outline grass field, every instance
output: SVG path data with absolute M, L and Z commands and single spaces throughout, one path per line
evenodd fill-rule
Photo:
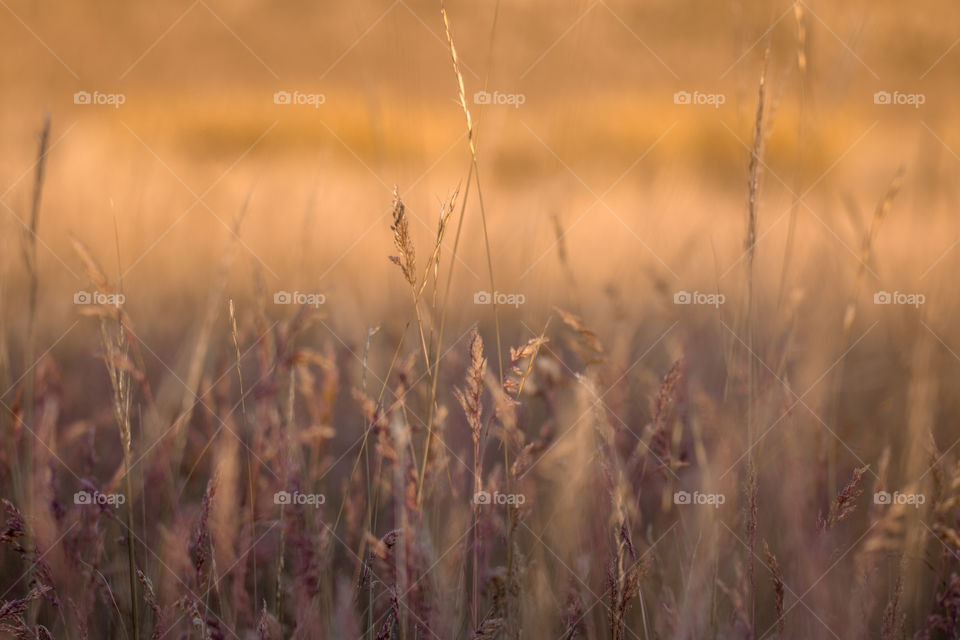
M 960 630 L 960 333 L 954 275 L 960 266 L 958 93 L 960 25 L 956 4 L 741 2 L 725 5 L 607 0 L 440 3 L 408 0 L 331 3 L 198 0 L 168 5 L 0 1 L 0 342 L 0 639 L 494 639 L 959 638 Z

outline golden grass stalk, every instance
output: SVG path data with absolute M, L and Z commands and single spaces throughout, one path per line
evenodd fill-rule
M 799 1 L 793 5 L 794 15 L 797 25 L 797 38 L 796 61 L 798 73 L 798 104 L 797 139 L 801 143 L 797 145 L 794 193 L 800 193 L 800 184 L 803 174 L 804 163 L 803 152 L 805 147 L 803 143 L 806 137 L 805 132 L 807 56 L 806 25 L 803 6 Z M 783 301 L 788 273 L 793 251 L 797 215 L 800 199 L 796 198 L 791 204 L 787 235 L 784 251 L 777 302 L 777 309 L 779 309 Z
M 241 226 L 249 210 L 249 196 L 244 202 L 239 213 L 231 225 L 229 246 L 222 255 L 215 283 L 209 295 L 195 340 L 190 351 L 186 374 L 183 378 L 182 393 L 174 419 L 175 428 L 173 437 L 174 441 L 171 468 L 175 470 L 180 468 L 188 438 L 187 430 L 194 408 L 197 403 L 199 387 L 203 373 L 203 367 L 210 345 L 226 287 L 230 271 L 240 239 Z
M 449 200 L 445 205 L 441 205 L 441 209 L 436 239 L 433 251 L 426 265 L 421 285 L 417 293 L 417 298 L 421 297 L 426 286 L 430 278 L 429 277 L 432 270 L 434 283 L 433 296 L 433 306 L 436 307 L 436 293 L 439 277 L 439 265 L 443 241 L 449 220 L 455 210 L 456 200 L 461 186 L 458 185 Z
M 843 321 L 844 346 L 856 315 L 856 307 L 860 291 L 864 282 L 868 265 L 872 257 L 873 245 L 883 222 L 892 209 L 893 203 L 902 186 L 906 170 L 901 166 L 893 177 L 884 196 L 877 204 L 870 226 L 864 234 L 859 255 L 860 263 L 855 282 L 853 294 L 846 308 Z
M 781 640 L 784 636 L 785 628 L 784 599 L 785 589 L 782 570 L 779 565 L 776 558 L 770 549 L 766 541 L 764 541 L 764 553 L 767 564 L 771 572 L 771 579 L 774 589 L 774 596 L 775 610 L 777 618 L 776 629 L 777 627 L 777 638 Z
M 92 311 L 98 317 L 102 345 L 104 349 L 104 358 L 112 392 L 111 403 L 122 446 L 124 491 L 126 499 L 127 554 L 130 595 L 132 638 L 139 640 L 139 621 L 134 524 L 134 498 L 131 479 L 131 454 L 132 440 L 130 411 L 132 400 L 132 386 L 130 373 L 129 345 L 124 311 L 118 305 L 112 308 L 104 307 Z M 102 270 L 85 246 L 74 238 L 74 248 L 84 264 L 87 276 L 96 291 L 111 292 L 112 288 Z M 117 261 L 119 270 L 121 263 L 119 253 L 119 240 L 117 240 Z M 122 294 L 122 279 L 117 290 Z
M 769 44 L 764 50 L 760 76 L 752 146 L 748 166 L 748 215 L 745 239 L 745 249 L 747 253 L 747 288 L 746 311 L 748 354 L 746 354 L 748 383 L 747 414 L 747 432 L 750 445 L 747 462 L 748 485 L 746 490 L 747 498 L 747 541 L 749 546 L 748 563 L 748 581 L 750 592 L 750 627 L 755 626 L 756 592 L 754 562 L 758 521 L 758 482 L 753 450 L 755 426 L 754 405 L 756 398 L 757 373 L 754 352 L 753 274 L 759 201 L 759 178 L 764 142 L 764 115 L 767 69 L 770 52 Z
M 434 358 L 434 370 L 438 368 L 443 341 L 447 309 L 451 291 L 455 264 L 465 215 L 466 204 L 474 175 L 478 167 L 475 154 L 479 141 L 466 105 L 464 85 L 445 10 L 441 3 L 441 11 L 458 81 L 460 101 L 465 113 L 472 160 L 468 174 L 459 216 L 441 311 L 437 343 Z M 424 453 L 424 470 L 429 460 L 430 445 L 433 435 L 433 423 L 435 416 L 438 376 L 433 376 L 431 383 L 430 400 L 427 423 L 427 442 Z M 491 32 L 490 44 L 488 54 L 488 73 L 492 62 L 493 40 L 496 29 L 500 2 L 497 0 Z M 503 375 L 502 358 L 500 348 L 499 318 L 496 303 L 494 300 L 494 313 L 497 331 L 498 355 L 501 383 Z M 491 287 L 494 291 L 492 265 L 486 231 L 486 222 L 481 198 L 481 209 L 491 281 Z M 417 501 L 418 507 L 422 500 L 422 481 L 417 491 Z M 483 90 L 487 90 L 489 75 L 484 80 Z
M 409 220 L 406 212 L 406 208 L 395 186 L 393 208 L 393 223 L 391 228 L 394 233 L 394 244 L 400 255 L 396 256 L 390 256 L 390 260 L 400 267 L 406 280 L 410 286 L 424 361 L 428 378 L 432 380 L 433 374 L 425 333 L 424 324 L 419 302 L 419 296 L 427 279 L 424 279 L 424 285 L 418 288 L 416 270 L 416 254 L 412 238 L 409 231 Z
M 846 486 L 839 491 L 833 502 L 829 513 L 826 519 L 821 519 L 819 523 L 821 530 L 825 531 L 831 528 L 835 524 L 847 518 L 856 509 L 856 500 L 863 492 L 860 486 L 863 475 L 869 470 L 869 466 L 865 466 L 860 468 L 854 469 L 850 480 Z
M 245 401 L 245 391 L 240 360 L 241 356 L 234 301 L 229 299 L 229 312 L 233 342 L 236 356 L 236 368 L 238 379 L 240 395 L 241 413 L 244 424 L 244 432 L 247 430 L 248 422 Z M 253 473 L 253 466 L 250 458 L 251 454 L 249 447 L 245 447 L 247 467 L 249 512 L 249 527 L 253 532 L 255 524 L 255 497 Z M 254 602 L 257 602 L 257 572 L 256 553 L 252 555 L 253 568 Z
M 394 243 L 401 256 L 391 256 L 390 259 L 401 268 L 405 278 L 412 287 L 416 286 L 417 280 L 415 272 L 416 267 L 415 250 L 412 238 L 409 232 L 409 223 L 406 213 L 405 205 L 399 195 L 397 187 L 394 187 L 394 193 L 393 210 L 392 214 L 393 222 L 391 229 L 394 233 Z
M 441 13 L 444 24 L 446 37 L 451 51 L 454 69 L 458 81 L 459 97 L 460 103 L 465 115 L 467 128 L 469 146 L 471 154 L 471 161 L 477 184 L 477 196 L 480 207 L 491 293 L 496 291 L 486 216 L 480 184 L 480 177 L 477 156 L 477 148 L 474 140 L 472 120 L 466 100 L 465 88 L 458 58 L 445 8 L 441 4 Z M 503 375 L 503 368 L 501 339 L 498 307 L 495 295 L 491 301 L 493 307 L 496 333 L 499 377 L 502 383 Z
M 482 490 L 482 453 L 481 440 L 483 428 L 482 423 L 482 406 L 481 399 L 487 362 L 483 354 L 483 341 L 475 327 L 470 335 L 470 363 L 466 376 L 465 389 L 456 389 L 454 393 L 466 416 L 471 433 L 474 450 L 474 496 Z M 471 626 L 476 629 L 479 612 L 479 565 L 477 531 L 479 506 L 474 499 L 472 518 L 472 560 L 473 564 L 472 587 Z
M 36 347 L 37 303 L 39 284 L 36 243 L 39 223 L 39 217 L 51 123 L 49 114 L 45 116 L 39 138 L 31 203 L 28 232 L 24 236 L 22 248 L 24 261 L 28 272 L 28 299 L 26 333 L 26 341 L 24 347 L 24 363 L 23 422 L 29 429 L 33 429 L 34 415 L 34 383 L 35 377 L 31 370 L 34 364 Z M 23 476 L 20 499 L 29 520 L 33 515 L 32 505 L 34 493 L 33 480 L 34 467 L 33 462 L 33 446 L 32 437 L 27 437 L 24 444 L 26 464 L 22 470 Z

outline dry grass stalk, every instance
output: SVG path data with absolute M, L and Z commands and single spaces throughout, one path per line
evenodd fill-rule
M 415 271 L 416 267 L 415 251 L 413 241 L 409 231 L 409 222 L 406 212 L 406 208 L 399 195 L 397 188 L 395 186 L 392 217 L 393 221 L 391 228 L 394 234 L 394 244 L 400 255 L 390 257 L 390 260 L 400 267 L 408 283 L 415 288 L 417 280 Z
M 767 564 L 771 572 L 771 579 L 774 589 L 774 598 L 776 618 L 777 637 L 781 639 L 784 637 L 785 627 L 784 599 L 785 589 L 783 578 L 783 573 L 775 557 L 771 551 L 766 541 L 764 541 L 764 553 Z
M 481 396 L 483 389 L 483 379 L 485 374 L 487 362 L 483 354 L 483 341 L 478 332 L 475 328 L 471 334 L 469 343 L 470 363 L 466 378 L 466 386 L 464 390 L 456 389 L 454 393 L 466 415 L 474 444 L 479 446 L 482 430 L 481 418 L 482 412 Z M 477 486 L 479 486 L 479 478 L 476 478 Z
M 869 470 L 869 465 L 854 470 L 851 478 L 847 485 L 839 491 L 831 507 L 828 517 L 824 520 L 821 516 L 818 526 L 824 532 L 837 523 L 847 518 L 856 508 L 856 499 L 864 492 L 860 487 L 862 476 Z
M 675 361 L 669 370 L 664 376 L 653 404 L 653 418 L 650 427 L 650 442 L 646 451 L 657 459 L 658 465 L 655 471 L 661 473 L 664 477 L 685 465 L 684 461 L 674 460 L 671 449 L 671 427 L 674 409 L 677 401 L 678 389 L 684 374 L 684 363 L 682 358 Z M 649 457 L 645 455 L 643 476 L 646 472 L 646 467 Z
M 555 309 L 565 324 L 578 334 L 578 350 L 586 365 L 596 364 L 602 362 L 606 353 L 603 345 L 594 331 L 587 327 L 581 318 L 555 306 Z
M 771 48 L 767 46 L 764 51 L 758 91 L 758 96 L 753 135 L 753 139 L 748 166 L 748 212 L 747 227 L 744 246 L 747 256 L 748 271 L 752 273 L 756 241 L 756 234 L 759 200 L 759 177 L 762 164 L 763 144 L 765 138 L 764 123 L 764 115 L 767 67 Z
M 638 559 L 625 521 L 621 521 L 619 529 L 616 536 L 614 557 L 611 562 L 608 579 L 611 605 L 611 618 L 610 623 L 612 640 L 622 640 L 626 637 L 626 618 L 632 600 L 640 594 L 640 582 L 644 574 L 644 569 L 638 565 Z
M 846 308 L 843 321 L 844 341 L 845 345 L 856 315 L 856 307 L 859 294 L 866 276 L 866 272 L 872 257 L 873 245 L 883 222 L 888 216 L 892 209 L 893 203 L 901 187 L 905 174 L 905 170 L 902 166 L 894 176 L 884 196 L 878 203 L 868 229 L 865 233 L 861 245 L 859 257 L 860 263 L 855 282 L 853 294 Z
M 896 584 L 882 615 L 881 624 L 880 640 L 897 640 L 904 636 L 905 615 L 901 610 L 901 600 L 903 592 L 903 582 L 902 575 L 898 575 Z
M 37 301 L 39 290 L 39 276 L 37 260 L 37 243 L 41 200 L 45 176 L 46 161 L 50 134 L 51 122 L 49 114 L 45 118 L 38 139 L 38 145 L 31 202 L 29 224 L 23 236 L 22 253 L 28 276 L 28 294 L 26 334 L 23 368 L 24 373 L 23 392 L 23 422 L 29 430 L 34 428 L 34 418 L 35 400 L 34 395 L 35 375 L 32 370 L 35 364 L 37 316 Z M 24 476 L 16 480 L 21 484 L 18 496 L 29 518 L 33 515 L 34 478 L 33 438 L 29 437 L 24 439 L 24 459 L 26 463 L 20 471 Z
M 458 83 L 458 95 L 460 103 L 465 115 L 468 135 L 468 141 L 471 155 L 472 173 L 476 175 L 478 200 L 481 214 L 481 224 L 483 232 L 490 289 L 491 293 L 496 292 L 492 259 L 486 214 L 480 182 L 479 166 L 477 156 L 477 148 L 474 137 L 473 126 L 470 111 L 467 105 L 465 88 L 459 61 L 453 39 L 447 14 L 441 3 L 441 12 L 446 36 L 451 53 L 454 69 Z M 496 334 L 499 378 L 502 384 L 504 372 L 502 354 L 501 333 L 498 304 L 495 295 L 492 301 Z
M 481 397 L 483 390 L 483 383 L 487 362 L 483 354 L 483 341 L 475 328 L 470 336 L 470 364 L 467 372 L 465 389 L 456 389 L 454 393 L 465 413 L 471 433 L 474 450 L 473 486 L 474 496 L 482 490 L 482 450 L 481 441 L 483 434 Z M 479 565 L 477 533 L 478 510 L 480 505 L 474 501 L 472 535 L 473 570 L 472 575 L 472 604 L 471 608 L 472 626 L 476 629 L 479 612 Z
M 465 88 L 445 9 L 441 3 L 441 13 L 459 87 L 458 96 L 467 121 L 468 138 L 470 145 L 472 161 L 469 168 L 460 210 L 448 272 L 443 301 L 440 311 L 440 319 L 434 358 L 433 371 L 438 370 L 452 286 L 454 270 L 464 222 L 467 202 L 472 182 L 476 172 L 479 193 L 479 177 L 476 156 L 478 141 L 466 103 Z M 430 384 L 430 400 L 427 423 L 428 446 L 432 438 L 438 389 L 438 376 L 433 375 Z M 490 279 L 491 291 L 495 291 L 485 213 L 481 195 L 480 204 Z M 497 304 L 494 299 L 494 314 L 497 336 L 499 369 L 501 381 L 503 376 L 502 354 L 500 348 L 500 328 Z M 493 39 L 499 13 L 499 0 L 497 0 L 491 34 L 488 60 L 492 61 L 493 51 Z M 417 505 L 422 502 L 424 482 L 420 482 L 417 496 Z M 423 465 L 429 463 L 429 445 L 425 450 Z M 485 80 L 484 91 L 488 87 Z
M 750 627 L 756 627 L 756 594 L 755 571 L 756 532 L 758 524 L 758 477 L 753 448 L 755 433 L 755 405 L 757 398 L 757 364 L 754 357 L 754 322 L 754 265 L 757 234 L 759 199 L 759 181 L 765 137 L 764 116 L 767 68 L 770 54 L 769 44 L 764 50 L 759 83 L 752 144 L 748 166 L 748 212 L 744 248 L 747 255 L 746 280 L 747 287 L 746 300 L 746 322 L 747 344 L 746 364 L 747 378 L 747 440 L 750 446 L 747 458 L 747 540 L 749 546 L 747 576 L 750 594 Z
M 136 536 L 134 532 L 133 510 L 135 502 L 130 470 L 132 442 L 131 408 L 133 393 L 130 372 L 136 370 L 130 360 L 128 335 L 132 333 L 128 325 L 128 319 L 118 304 L 112 308 L 103 306 L 89 310 L 99 318 L 99 327 L 105 362 L 112 392 L 111 403 L 115 421 L 119 431 L 123 461 L 122 477 L 127 506 L 126 511 L 128 578 L 131 604 L 131 629 L 134 640 L 138 640 L 140 631 L 136 557 Z M 87 276 L 95 290 L 104 293 L 114 291 L 103 271 L 84 244 L 74 238 L 73 245 L 85 268 Z M 117 244 L 118 268 L 121 263 Z M 122 281 L 117 290 L 122 294 Z
M 434 247 L 425 267 L 421 283 L 416 296 L 419 300 L 428 283 L 432 271 L 434 284 L 433 291 L 433 306 L 436 307 L 436 297 L 439 278 L 439 266 L 443 241 L 445 236 L 449 220 L 455 210 L 456 200 L 460 189 L 459 184 L 446 204 L 441 204 L 441 208 Z

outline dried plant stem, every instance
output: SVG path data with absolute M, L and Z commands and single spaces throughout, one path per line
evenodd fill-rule
M 477 194 L 481 215 L 481 219 L 492 299 L 491 299 L 494 315 L 497 345 L 498 367 L 499 378 L 502 384 L 503 376 L 502 347 L 498 307 L 495 294 L 496 291 L 486 215 L 480 183 L 480 176 L 477 155 L 477 146 L 474 139 L 474 131 L 470 112 L 466 100 L 466 93 L 459 61 L 453 40 L 447 15 L 444 7 L 441 3 L 441 14 L 443 19 L 447 40 L 449 45 L 458 82 L 460 104 L 465 115 L 470 153 L 473 172 L 476 176 L 477 188 Z
M 183 392 L 178 410 L 174 418 L 176 427 L 173 431 L 173 447 L 171 468 L 176 472 L 181 466 L 188 437 L 189 423 L 198 399 L 199 386 L 202 378 L 204 361 L 207 355 L 213 333 L 232 264 L 239 244 L 242 224 L 249 210 L 250 199 L 249 194 L 232 224 L 229 245 L 222 255 L 217 278 L 208 299 L 196 337 L 183 380 Z
M 473 166 L 471 165 L 467 178 L 464 196 L 461 206 L 444 295 L 444 302 L 441 309 L 437 343 L 434 355 L 433 371 L 438 371 L 440 356 L 442 348 L 448 304 L 459 242 L 461 235 L 467 198 L 471 187 L 473 175 Z M 433 376 L 430 381 L 431 387 L 427 423 L 427 434 L 417 494 L 417 502 L 418 506 L 422 503 L 423 483 L 429 458 L 430 450 L 433 437 L 433 422 L 435 415 L 438 376 Z
M 37 303 L 39 284 L 36 243 L 39 223 L 39 216 L 45 173 L 46 159 L 49 141 L 51 122 L 49 114 L 45 116 L 39 138 L 32 195 L 28 233 L 24 235 L 23 254 L 28 273 L 28 311 L 24 352 L 24 383 L 22 405 L 23 422 L 29 430 L 34 428 L 35 391 L 35 377 L 32 371 L 36 349 Z M 34 468 L 32 437 L 25 437 L 24 442 L 24 465 L 22 469 L 23 476 L 19 496 L 23 510 L 29 520 L 33 515 L 33 498 L 34 494 L 33 479 Z
M 132 436 L 131 432 L 130 409 L 132 398 L 132 389 L 129 371 L 118 368 L 118 362 L 111 359 L 113 370 L 110 379 L 114 382 L 115 398 L 115 409 L 123 443 L 124 469 L 124 478 L 127 507 L 127 537 L 128 571 L 131 605 L 132 631 L 134 640 L 139 640 L 139 608 L 137 588 L 137 572 L 135 551 L 134 518 L 134 507 L 131 477 L 131 446 Z M 126 328 L 123 323 L 123 314 L 117 306 L 117 338 L 115 346 L 119 354 L 126 360 L 127 354 Z M 116 219 L 114 219 L 115 242 L 116 246 L 118 271 L 122 274 L 121 267 L 122 263 L 120 255 L 119 235 Z M 117 286 L 122 293 L 123 286 L 121 274 Z
M 460 101 L 467 120 L 468 136 L 472 160 L 469 168 L 458 220 L 440 317 L 437 345 L 434 354 L 434 371 L 438 367 L 442 348 L 446 317 L 451 288 L 467 202 L 474 175 L 477 169 L 476 153 L 479 143 L 479 132 L 473 127 L 470 113 L 466 106 L 465 90 L 454 45 L 450 33 L 445 8 L 441 4 L 441 12 L 458 80 Z M 430 448 L 433 437 L 433 422 L 435 415 L 438 376 L 434 376 L 431 382 L 430 403 L 428 410 L 427 435 L 420 477 L 421 481 L 417 493 L 417 505 L 421 505 L 422 499 L 423 479 L 429 459 Z M 501 383 L 503 378 L 503 372 L 500 342 L 499 318 L 495 300 L 493 299 L 497 336 L 498 363 Z M 488 73 L 492 58 L 493 42 L 499 11 L 499 0 L 496 5 L 488 55 Z M 492 289 L 493 285 L 492 264 L 486 230 L 485 214 L 483 222 Z M 489 75 L 484 79 L 484 92 L 487 88 Z
M 473 493 L 475 497 L 482 489 L 482 451 L 481 440 L 485 430 L 482 423 L 482 404 L 481 400 L 486 369 L 486 360 L 483 353 L 483 341 L 475 328 L 471 333 L 470 346 L 471 363 L 468 370 L 464 390 L 455 389 L 455 396 L 463 409 L 470 428 L 474 451 L 474 467 L 473 471 L 474 485 Z M 479 563 L 477 529 L 479 504 L 474 499 L 472 518 L 472 559 L 473 563 L 472 584 L 471 625 L 475 629 L 478 623 L 479 601 Z
M 129 373 L 122 368 L 122 362 L 127 358 L 126 339 L 126 330 L 123 324 L 122 313 L 117 307 L 117 323 L 116 334 L 112 336 L 105 321 L 101 320 L 101 336 L 105 348 L 108 373 L 113 391 L 112 404 L 121 439 L 124 471 L 124 487 L 126 498 L 127 553 L 131 607 L 132 633 L 134 640 L 139 640 L 139 627 L 136 559 L 135 554 L 134 515 L 134 505 L 131 478 L 131 432 L 130 409 L 132 397 Z
M 806 28 L 802 3 L 796 2 L 794 6 L 794 14 L 797 25 L 797 45 L 796 60 L 798 72 L 798 104 L 797 139 L 796 166 L 794 188 L 794 193 L 800 193 L 804 164 L 803 159 L 804 141 L 806 137 L 805 125 L 807 77 L 806 52 Z M 793 251 L 797 213 L 801 199 L 795 197 L 790 208 L 787 236 L 784 250 L 777 301 L 777 309 L 780 309 L 785 292 L 788 273 Z
M 747 507 L 748 577 L 750 596 L 750 618 L 751 628 L 755 623 L 756 595 L 754 555 L 756 547 L 758 482 L 752 444 L 755 437 L 755 404 L 757 396 L 757 367 L 754 356 L 755 333 L 753 268 L 754 264 L 759 200 L 759 176 L 762 160 L 764 133 L 764 112 L 767 66 L 769 61 L 770 49 L 769 44 L 764 51 L 758 93 L 753 140 L 748 167 L 748 216 L 745 243 L 747 254 L 747 288 L 746 313 L 748 354 L 746 354 L 748 385 L 747 412 L 747 427 L 748 441 L 751 445 L 747 462 L 748 482 L 747 491 L 748 503 Z
M 291 454 L 288 430 L 294 425 L 294 415 L 296 380 L 296 367 L 290 367 L 287 404 L 284 422 L 284 429 L 282 449 L 283 463 L 282 479 L 284 490 L 289 486 L 289 471 L 292 458 Z M 280 504 L 280 549 L 278 555 L 276 578 L 275 610 L 277 619 L 282 625 L 284 608 L 284 594 L 282 586 L 283 574 L 285 567 L 285 558 L 287 535 L 285 516 L 285 504 Z
M 234 302 L 231 298 L 229 304 L 229 312 L 233 341 L 236 357 L 236 368 L 238 379 L 240 395 L 241 413 L 243 421 L 244 433 L 247 429 L 248 423 L 245 401 L 245 392 L 240 361 L 241 355 Z M 250 448 L 245 446 L 247 467 L 249 514 L 249 523 L 250 531 L 254 532 L 255 520 L 255 497 L 253 471 Z M 257 570 L 256 553 L 251 553 L 253 569 L 253 585 L 254 593 L 253 602 L 255 606 L 258 601 L 257 592 Z

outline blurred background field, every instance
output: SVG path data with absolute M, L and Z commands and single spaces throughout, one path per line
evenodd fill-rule
M 707 8 L 695 3 L 513 3 L 502 6 L 492 43 L 493 2 L 453 4 L 450 13 L 464 65 L 468 97 L 481 89 L 525 96 L 522 105 L 475 106 L 492 247 L 504 290 L 525 290 L 530 302 L 547 308 L 565 299 L 556 256 L 554 215 L 569 233 L 565 247 L 586 291 L 597 293 L 622 269 L 638 274 L 631 287 L 649 288 L 652 277 L 712 286 L 741 254 L 746 167 L 763 37 L 772 41 L 771 92 L 774 105 L 762 204 L 760 257 L 775 270 L 784 245 L 793 191 L 813 210 L 798 205 L 798 267 L 852 277 L 862 228 L 898 166 L 910 165 L 901 200 L 909 209 L 888 222 L 914 239 L 879 250 L 886 263 L 930 257 L 894 273 L 922 273 L 953 243 L 957 230 L 950 216 L 960 137 L 953 112 L 958 56 L 952 54 L 951 3 L 915 16 L 892 5 L 871 5 L 871 12 L 825 4 L 804 15 L 806 73 L 797 71 L 797 22 L 790 5 L 737 3 Z M 115 220 L 131 306 L 153 319 L 173 301 L 201 297 L 244 202 L 249 202 L 240 257 L 264 269 L 270 289 L 320 288 L 339 311 L 382 313 L 390 294 L 384 286 L 356 287 L 358 280 L 384 281 L 390 266 L 381 256 L 389 238 L 387 214 L 394 184 L 411 207 L 415 237 L 425 247 L 435 230 L 439 202 L 462 180 L 467 153 L 464 122 L 437 6 L 428 2 L 324 4 L 197 3 L 145 8 L 125 3 L 50 5 L 29 2 L 8 4 L 2 35 L 6 50 L 0 80 L 7 89 L 2 117 L 4 190 L 8 285 L 16 291 L 16 238 L 27 215 L 38 128 L 48 110 L 55 125 L 40 230 L 46 301 L 66 311 L 71 299 L 62 295 L 79 284 L 67 234 L 75 234 L 105 260 L 114 260 Z M 467 242 L 456 279 L 469 293 L 482 285 L 484 260 L 480 243 Z M 873 104 L 879 90 L 925 93 L 921 108 Z M 125 94 L 121 107 L 72 104 L 75 91 Z M 720 108 L 674 104 L 676 91 L 725 94 Z M 272 94 L 283 90 L 324 95 L 323 105 L 275 105 Z M 952 251 L 928 278 L 933 283 L 955 264 Z M 478 238 L 478 215 L 470 215 L 466 237 Z

